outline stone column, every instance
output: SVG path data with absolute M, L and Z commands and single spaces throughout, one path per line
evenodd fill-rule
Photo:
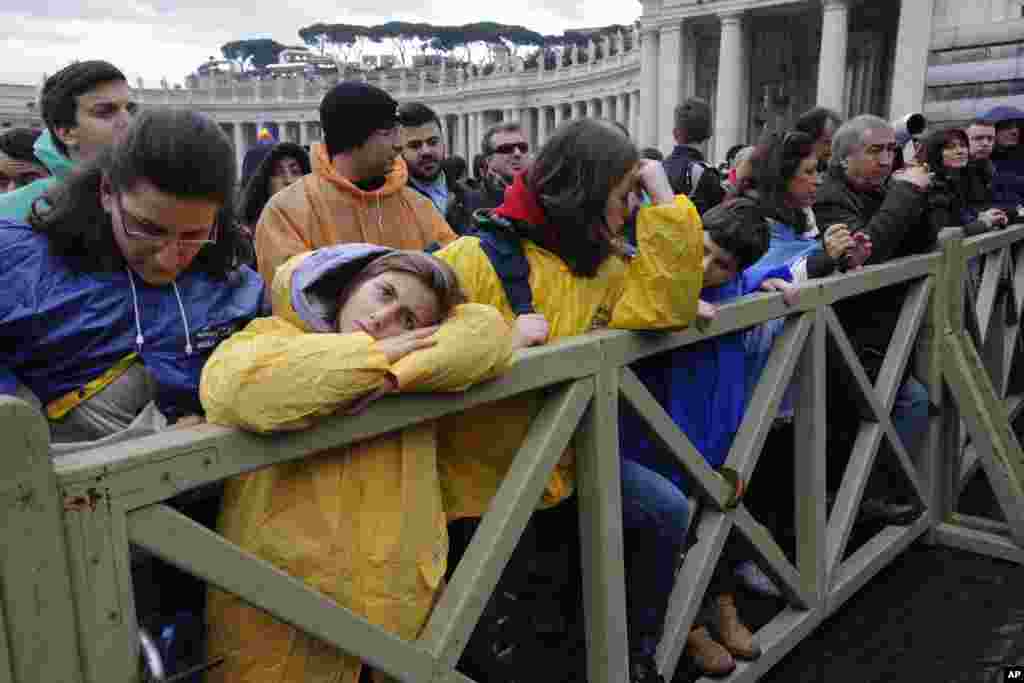
M 536 129 L 533 122 L 532 108 L 527 107 L 517 111 L 518 120 L 523 130 L 524 136 L 529 143 L 532 150 L 539 146 L 539 142 L 534 138 L 534 132 Z
M 554 126 L 556 130 L 561 126 L 565 119 L 565 112 L 563 103 L 559 103 L 554 106 Z
M 925 88 L 925 81 L 932 29 L 934 4 L 934 0 L 902 0 L 893 69 L 892 88 L 890 100 L 890 119 L 898 118 L 910 113 L 922 111 Z
M 621 93 L 617 95 L 617 101 L 615 111 L 615 120 L 623 126 L 629 127 L 629 122 L 627 119 L 627 109 L 628 93 Z
M 655 146 L 659 149 L 671 149 L 674 143 L 673 134 L 675 108 L 682 100 L 681 78 L 682 72 L 682 25 L 677 22 L 660 28 L 660 45 L 659 80 L 661 87 L 658 96 L 658 132 Z
M 617 98 L 613 95 L 602 97 L 602 109 L 601 113 L 602 117 L 610 121 L 618 120 L 617 119 L 615 108 Z
M 461 131 L 460 129 L 461 152 L 462 156 L 467 159 L 467 163 L 471 163 L 470 142 L 470 133 L 471 123 L 469 114 L 462 114 L 460 117 Z
M 588 98 L 585 102 L 585 116 L 588 118 L 593 118 L 597 117 L 597 101 L 592 98 Z
M 640 111 L 641 107 L 640 102 L 640 93 L 636 91 L 628 93 L 629 109 L 628 115 L 629 119 L 628 126 L 632 139 L 638 141 L 641 133 L 641 116 Z
M 681 101 L 696 95 L 697 71 L 697 63 L 698 59 L 696 34 L 693 22 L 683 24 L 681 39 L 682 43 L 680 72 L 681 80 Z
M 237 170 L 240 178 L 245 154 L 247 150 L 243 127 L 243 123 L 237 121 L 233 123 L 233 135 L 234 149 L 236 158 Z
M 822 26 L 822 39 L 820 49 L 817 94 L 816 101 L 819 106 L 824 106 L 839 112 L 842 117 L 845 113 L 845 106 L 844 102 L 849 9 L 847 0 L 824 0 Z
M 299 128 L 299 144 L 303 146 L 309 144 L 308 127 L 308 123 L 304 121 L 300 121 L 298 124 Z
M 658 101 L 661 84 L 659 80 L 660 36 L 658 29 L 652 28 L 644 32 L 641 47 L 641 90 L 644 96 L 643 111 L 638 133 L 635 139 L 638 146 L 644 147 L 657 145 L 658 131 Z
M 541 106 L 537 108 L 537 147 L 539 148 L 543 146 L 547 140 L 549 133 L 547 110 L 547 106 Z
M 467 163 L 472 164 L 475 156 L 480 153 L 480 139 L 482 134 L 481 117 L 481 112 L 474 112 L 470 115 L 471 119 L 469 144 L 470 146 L 470 152 Z
M 721 26 L 721 36 L 717 88 L 715 107 L 715 126 L 713 140 L 713 150 L 708 159 L 713 163 L 733 145 L 742 141 L 744 137 L 741 127 L 742 121 L 742 98 L 747 91 L 743 84 L 743 39 L 742 12 L 724 14 L 720 16 Z
M 515 122 L 519 121 L 519 113 L 518 109 L 512 108 L 506 108 L 503 113 L 503 122 Z

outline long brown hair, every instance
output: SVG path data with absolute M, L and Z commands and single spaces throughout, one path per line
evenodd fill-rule
M 561 126 L 541 149 L 526 179 L 527 187 L 543 209 L 549 224 L 539 241 L 565 261 L 575 274 L 592 278 L 613 249 L 605 230 L 600 229 L 606 222 L 607 201 L 611 192 L 640 160 L 637 148 L 614 124 L 595 119 L 583 119 Z

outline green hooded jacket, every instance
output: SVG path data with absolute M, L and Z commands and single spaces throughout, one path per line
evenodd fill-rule
M 58 149 L 50 132 L 46 131 L 37 138 L 33 146 L 34 154 L 50 171 L 51 176 L 37 180 L 15 191 L 0 195 L 0 219 L 9 219 L 25 222 L 29 216 L 33 202 L 55 184 L 69 175 L 75 164 Z

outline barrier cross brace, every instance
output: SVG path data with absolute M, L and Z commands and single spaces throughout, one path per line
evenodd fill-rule
M 17 399 L 0 396 L 0 431 L 6 438 L 0 463 L 0 531 L 6 552 L 0 561 L 0 683 L 101 683 L 139 680 L 137 624 L 132 586 L 131 545 L 143 548 L 356 656 L 401 681 L 470 683 L 454 666 L 535 506 L 550 472 L 571 439 L 576 453 L 585 604 L 588 682 L 619 683 L 628 677 L 618 441 L 618 404 L 625 399 L 692 479 L 701 509 L 691 525 L 699 540 L 687 552 L 668 601 L 664 636 L 658 648 L 657 666 L 670 679 L 729 532 L 735 530 L 754 547 L 759 563 L 780 587 L 789 606 L 757 633 L 764 652 L 759 661 L 741 664 L 729 681 L 755 681 L 918 538 L 1024 563 L 1024 455 L 1010 425 L 1022 399 L 1009 393 L 1018 347 L 1024 276 L 1017 253 L 1024 242 L 1024 225 L 964 240 L 958 229 L 945 231 L 938 251 L 803 284 L 796 304 L 786 307 L 780 294 L 760 294 L 726 304 L 707 329 L 654 334 L 604 330 L 523 352 L 510 374 L 461 394 L 390 397 L 357 418 L 336 416 L 307 431 L 263 437 L 207 424 L 117 444 L 52 461 L 45 418 Z M 419 639 L 405 643 L 165 505 L 174 496 L 262 467 L 316 456 L 318 452 L 539 389 L 545 391 L 543 405 L 481 525 Z M 627 366 L 638 359 L 786 317 L 724 465 L 748 484 L 786 388 L 795 385 L 796 554 L 793 562 L 735 494 L 735 487 L 715 472 Z M 885 528 L 849 556 L 846 547 L 857 508 L 882 441 L 887 440 L 926 513 L 911 525 Z M 841 300 L 907 282 L 908 293 L 876 383 L 871 384 L 831 306 Z M 860 425 L 831 516 L 826 514 L 826 354 L 839 352 L 870 412 Z M 901 445 L 890 415 L 903 371 L 912 361 L 935 409 L 925 448 L 913 455 Z M 981 468 L 991 482 L 1006 522 L 962 515 L 955 509 L 964 478 Z M 982 258 L 980 295 L 967 300 L 969 260 Z M 976 319 L 978 349 L 967 331 Z

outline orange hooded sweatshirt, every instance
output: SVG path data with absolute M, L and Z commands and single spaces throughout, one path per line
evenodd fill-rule
M 429 200 L 407 187 L 408 167 L 399 155 L 382 188 L 367 193 L 336 171 L 323 144 L 317 143 L 311 147 L 312 173 L 273 196 L 262 211 L 256 230 L 256 248 L 259 272 L 267 283 L 273 282 L 276 269 L 294 255 L 337 243 L 363 242 L 399 249 L 421 250 L 435 242 L 443 246 L 457 237 Z

